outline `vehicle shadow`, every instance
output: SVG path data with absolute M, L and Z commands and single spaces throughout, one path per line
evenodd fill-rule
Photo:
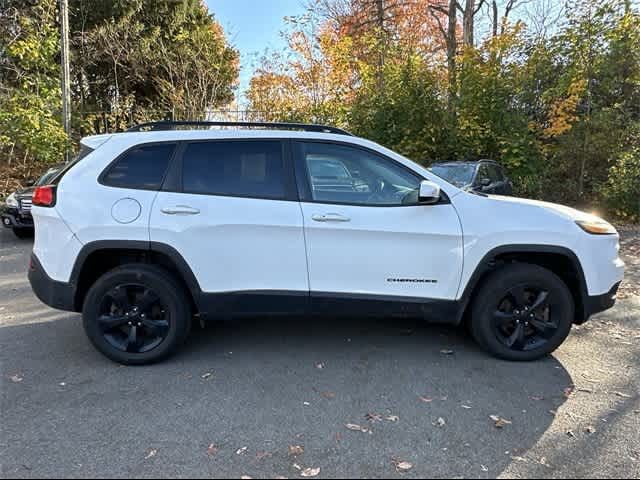
M 554 357 L 527 364 L 498 361 L 481 352 L 462 330 L 403 319 L 357 319 L 263 318 L 213 324 L 204 329 L 196 328 L 182 352 L 162 364 L 145 367 L 119 367 L 95 352 L 84 337 L 78 316 L 63 316 L 47 322 L 3 326 L 0 330 L 2 375 L 3 475 L 20 476 L 61 475 L 128 476 L 300 476 L 295 466 L 322 468 L 321 477 L 398 477 L 393 461 L 406 461 L 414 465 L 405 477 L 496 477 L 539 441 L 554 419 L 553 413 L 566 401 L 563 391 L 573 383 L 568 373 Z M 306 453 L 298 457 L 289 456 L 289 445 L 302 445 Z M 496 429 L 492 414 L 511 422 Z M 365 432 L 346 429 L 345 424 L 358 424 Z M 18 384 L 8 380 L 15 373 L 24 378 Z M 157 450 L 157 458 L 144 460 L 151 450 Z M 216 453 L 207 452 L 213 443 Z

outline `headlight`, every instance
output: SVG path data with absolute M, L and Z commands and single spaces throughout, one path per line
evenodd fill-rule
M 597 235 L 601 235 L 616 234 L 617 232 L 615 228 L 610 224 L 603 220 L 597 219 L 592 220 L 582 220 L 576 221 L 576 224 L 588 233 Z
M 9 196 L 5 201 L 6 205 L 10 207 L 16 208 L 20 206 L 19 205 L 14 193 L 10 195 Z

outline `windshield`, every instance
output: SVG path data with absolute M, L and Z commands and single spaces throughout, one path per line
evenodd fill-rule
M 475 170 L 475 166 L 467 164 L 460 164 L 456 165 L 436 165 L 430 168 L 432 172 L 455 186 L 462 187 L 471 184 Z
M 36 186 L 43 186 L 49 184 L 51 181 L 56 175 L 60 170 L 62 168 L 54 168 L 50 169 L 37 181 Z

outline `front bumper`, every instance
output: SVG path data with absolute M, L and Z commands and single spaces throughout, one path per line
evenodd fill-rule
M 596 314 L 611 308 L 615 305 L 617 297 L 617 293 L 621 283 L 620 281 L 612 287 L 610 291 L 602 295 L 592 296 L 586 296 L 584 303 L 584 319 L 580 322 L 576 322 L 579 324 L 584 323 L 589 320 L 590 317 Z
M 60 282 L 54 280 L 49 277 L 40 263 L 36 256 L 32 253 L 29 266 L 28 279 L 37 298 L 45 304 L 56 309 L 68 311 L 76 311 L 75 306 L 75 288 L 73 284 Z
M 17 208 L 8 207 L 4 207 L 0 208 L 0 220 L 3 226 L 7 228 L 34 228 L 33 218 L 30 213 L 23 212 Z

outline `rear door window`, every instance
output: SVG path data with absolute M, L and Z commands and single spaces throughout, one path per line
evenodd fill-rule
M 217 141 L 195 142 L 187 145 L 182 156 L 182 177 L 184 193 L 273 199 L 284 199 L 286 195 L 286 176 L 284 164 L 283 146 L 280 140 L 268 141 Z
M 102 179 L 104 185 L 121 188 L 148 190 L 159 190 L 163 181 L 171 158 L 176 147 L 176 143 L 164 143 L 160 144 L 142 145 L 129 150 L 108 168 Z

